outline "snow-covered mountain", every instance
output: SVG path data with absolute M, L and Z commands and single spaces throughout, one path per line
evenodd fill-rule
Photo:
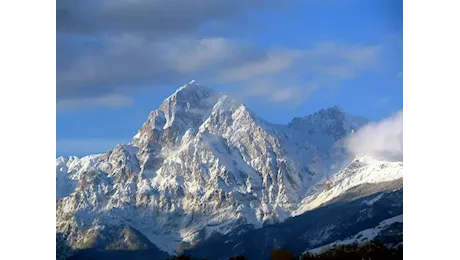
M 362 118 L 350 116 L 337 107 L 319 111 L 309 116 L 294 119 L 287 125 L 272 124 L 258 117 L 244 105 L 227 95 L 211 90 L 193 81 L 181 87 L 163 102 L 159 108 L 153 111 L 130 143 L 117 145 L 114 149 L 104 154 L 81 157 L 59 157 L 56 161 L 56 232 L 62 235 L 67 243 L 74 248 L 97 247 L 105 230 L 115 227 L 129 227 L 132 232 L 139 232 L 160 249 L 171 254 L 193 246 L 217 233 L 226 234 L 244 225 L 250 225 L 258 229 L 266 224 L 282 222 L 288 218 L 318 207 L 338 197 L 352 187 L 367 183 L 379 183 L 402 178 L 402 162 L 384 162 L 365 157 L 354 158 L 348 154 L 342 145 L 343 139 L 368 122 Z

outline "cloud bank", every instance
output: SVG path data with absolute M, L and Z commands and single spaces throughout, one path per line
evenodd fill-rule
M 363 127 L 346 139 L 346 146 L 349 152 L 355 155 L 368 155 L 378 159 L 393 161 L 403 161 L 403 111 L 399 111 L 390 117 L 379 122 L 375 123 L 371 123 Z
M 230 25 L 240 22 L 255 12 L 279 10 L 295 1 L 219 0 L 142 0 L 128 1 L 120 0 L 82 1 L 62 0 L 57 2 L 56 14 L 57 28 L 57 69 L 56 74 L 58 111 L 94 107 L 120 107 L 131 105 L 133 96 L 146 90 L 167 86 L 177 86 L 196 78 L 204 85 L 232 85 L 233 93 L 244 97 L 259 96 L 272 103 L 295 104 L 302 102 L 319 89 L 332 85 L 339 85 L 340 81 L 355 78 L 375 68 L 380 58 L 380 46 L 325 42 L 302 48 L 289 48 L 281 46 L 257 46 L 255 39 L 241 38 L 228 32 Z M 244 23 L 247 28 L 251 23 Z

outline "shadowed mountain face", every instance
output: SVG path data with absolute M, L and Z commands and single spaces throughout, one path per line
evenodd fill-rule
M 291 218 L 282 223 L 266 226 L 260 229 L 243 232 L 235 231 L 223 236 L 219 235 L 205 241 L 186 253 L 198 258 L 217 259 L 227 259 L 233 255 L 243 255 L 250 259 L 270 259 L 270 252 L 277 248 L 288 248 L 299 256 L 306 250 L 316 248 L 357 234 L 361 231 L 378 226 L 380 222 L 402 214 L 402 188 L 393 192 L 379 193 L 352 201 L 337 201 L 329 205 L 311 211 L 299 216 Z M 393 246 L 402 242 L 402 223 L 395 223 L 382 230 L 375 238 L 384 242 L 389 243 Z M 378 198 L 374 203 L 368 203 Z
M 66 243 L 66 240 L 64 236 L 60 233 L 56 232 L 56 259 L 59 260 L 64 260 L 71 256 L 74 253 L 72 248 Z
M 111 259 L 140 259 L 163 259 L 169 256 L 168 254 L 160 250 L 154 245 L 141 233 L 131 227 L 112 226 L 108 226 L 103 230 L 98 230 L 87 236 L 87 239 L 81 249 L 73 250 L 65 244 L 65 240 L 62 234 L 57 233 L 57 253 L 58 259 Z
M 267 122 L 257 116 L 245 106 L 229 96 L 215 92 L 194 82 L 190 82 L 179 89 L 164 101 L 159 108 L 151 112 L 146 121 L 130 143 L 118 145 L 107 153 L 82 157 L 61 157 L 56 160 L 57 199 L 56 206 L 56 231 L 62 235 L 60 241 L 74 250 L 86 249 L 163 251 L 173 255 L 201 244 L 216 236 L 233 234 L 237 231 L 258 228 L 281 222 L 341 198 L 351 188 L 368 184 L 346 196 L 350 199 L 390 189 L 376 184 L 402 179 L 402 162 L 391 162 L 379 161 L 363 156 L 356 157 L 347 153 L 343 146 L 343 139 L 358 130 L 367 120 L 349 115 L 337 107 L 322 110 L 309 116 L 296 118 L 289 125 L 278 125 Z M 96 253 L 101 251 L 86 251 Z

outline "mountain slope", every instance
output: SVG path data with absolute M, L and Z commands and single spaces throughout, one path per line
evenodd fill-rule
M 129 226 L 105 226 L 104 229 L 95 230 L 86 236 L 85 244 L 82 247 L 82 249 L 72 252 L 67 259 L 71 260 L 84 259 L 88 260 L 93 259 L 112 259 L 110 260 L 119 259 L 164 259 L 168 257 L 168 254 L 160 250 L 154 245 L 140 232 Z
M 402 188 L 396 190 L 363 197 L 350 202 L 342 202 L 338 201 L 332 204 L 318 208 L 287 220 L 281 223 L 266 226 L 260 229 L 243 232 L 236 231 L 225 235 L 217 235 L 201 243 L 196 247 L 187 252 L 195 257 L 219 260 L 223 260 L 235 255 L 243 255 L 249 259 L 269 259 L 269 253 L 276 248 L 290 248 L 296 255 L 300 255 L 306 250 L 329 246 L 336 241 L 348 238 L 364 230 L 377 228 L 382 221 L 402 215 Z
M 57 199 L 56 206 L 56 230 L 66 236 L 66 242 L 74 248 L 83 248 L 91 233 L 99 232 L 109 226 L 128 226 L 138 231 L 157 247 L 171 254 L 190 248 L 216 234 L 226 234 L 246 225 L 256 229 L 271 223 L 277 223 L 317 207 L 339 196 L 348 189 L 359 184 L 387 181 L 402 177 L 402 164 L 379 162 L 366 158 L 355 160 L 347 154 L 341 143 L 344 138 L 366 123 L 365 119 L 349 116 L 337 107 L 320 111 L 310 116 L 294 119 L 289 125 L 278 125 L 267 122 L 258 117 L 244 105 L 229 96 L 215 92 L 192 81 L 180 88 L 163 102 L 159 108 L 153 111 L 129 144 L 121 144 L 104 154 L 86 156 L 82 158 L 70 157 L 61 157 L 56 160 Z
M 363 230 L 356 234 L 345 239 L 336 241 L 332 243 L 316 248 L 308 250 L 308 252 L 315 253 L 320 253 L 324 250 L 335 247 L 341 245 L 345 245 L 357 243 L 360 244 L 371 241 L 375 239 L 382 239 L 388 244 L 388 237 L 390 237 L 392 243 L 388 246 L 397 246 L 402 244 L 402 228 L 403 216 L 402 214 L 387 219 L 382 221 L 375 227 Z

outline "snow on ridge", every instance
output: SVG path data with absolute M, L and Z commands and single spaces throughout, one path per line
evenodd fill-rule
M 356 234 L 342 240 L 339 240 L 323 246 L 305 251 L 306 252 L 314 253 L 316 254 L 321 252 L 326 249 L 333 248 L 340 245 L 344 245 L 356 243 L 362 243 L 372 241 L 376 237 L 377 237 L 380 232 L 391 225 L 395 223 L 403 223 L 403 214 L 401 214 L 385 220 L 381 221 L 376 227 L 363 230 Z
M 322 184 L 323 188 L 318 192 L 313 193 L 312 195 L 306 196 L 300 204 L 298 209 L 293 212 L 293 216 L 300 215 L 307 211 L 315 208 L 337 197 L 345 192 L 349 189 L 361 184 L 385 182 L 403 178 L 403 167 L 402 162 L 389 162 L 381 161 L 368 157 L 357 157 L 349 165 L 342 170 L 325 179 Z

